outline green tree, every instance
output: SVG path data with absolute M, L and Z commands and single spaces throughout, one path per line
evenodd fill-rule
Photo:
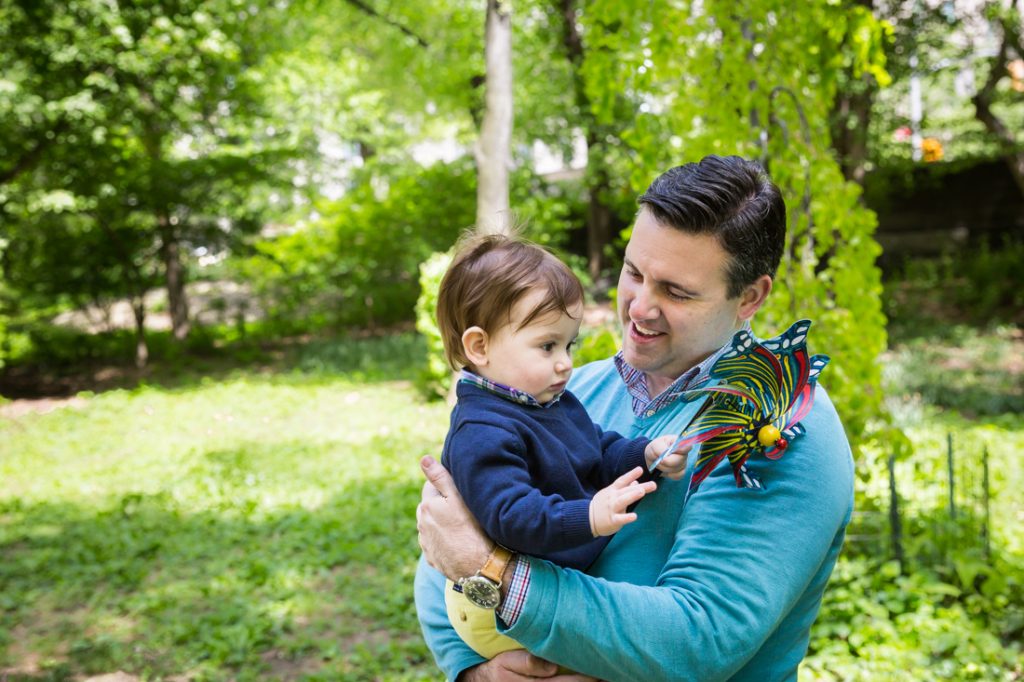
M 830 149 L 829 117 L 840 73 L 846 68 L 849 51 L 841 50 L 851 31 L 869 27 L 862 37 L 870 41 L 882 35 L 861 8 L 839 3 L 789 3 L 778 0 L 745 3 L 740 13 L 732 2 L 685 3 L 594 0 L 584 15 L 591 46 L 583 68 L 587 74 L 588 94 L 600 121 L 614 120 L 618 98 L 627 98 L 635 106 L 635 116 L 621 137 L 633 153 L 631 185 L 640 192 L 659 170 L 712 153 L 741 155 L 762 160 L 784 192 L 790 212 L 787 245 L 773 294 L 756 331 L 773 335 L 798 316 L 816 320 L 812 346 L 834 357 L 826 383 L 841 406 L 848 433 L 855 444 L 867 442 L 884 416 L 877 359 L 886 344 L 885 322 L 880 305 L 880 275 L 874 263 L 880 249 L 872 237 L 875 216 L 858 204 L 859 187 L 846 181 Z M 853 52 L 859 70 L 881 70 L 880 51 L 871 43 Z
M 156 262 L 166 287 L 175 338 L 184 339 L 189 331 L 188 303 L 185 294 L 186 264 L 189 248 L 236 243 L 259 227 L 271 186 L 284 184 L 290 170 L 285 161 L 296 142 L 269 121 L 258 65 L 274 45 L 260 40 L 275 11 L 228 0 L 165 0 L 154 3 L 120 5 L 93 0 L 30 3 L 6 0 L 0 13 L 0 40 L 6 45 L 0 60 L 5 76 L 0 82 L 0 156 L 12 160 L 0 169 L 0 202 L 7 231 L 27 233 L 43 215 L 65 239 L 81 235 L 81 245 L 92 244 L 88 263 L 95 268 L 109 268 L 137 288 L 147 279 L 139 273 Z M 120 238 L 129 232 L 141 233 L 130 239 Z M 35 277 L 54 276 L 50 269 Z

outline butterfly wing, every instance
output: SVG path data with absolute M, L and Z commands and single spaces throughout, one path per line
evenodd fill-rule
M 783 431 L 802 420 L 813 406 L 813 402 L 817 378 L 821 371 L 828 363 L 830 358 L 824 355 L 815 355 L 809 359 L 809 367 L 808 378 L 804 383 L 799 393 L 795 395 L 787 412 L 780 417 L 776 426 Z
M 782 382 L 784 375 L 783 368 L 776 356 L 764 346 L 756 341 L 749 331 L 743 330 L 735 334 L 730 348 L 716 362 L 711 371 L 710 376 L 727 385 L 740 389 L 753 396 L 763 416 L 776 416 L 782 397 Z

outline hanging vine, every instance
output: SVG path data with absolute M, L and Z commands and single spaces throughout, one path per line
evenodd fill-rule
M 622 136 L 633 152 L 631 189 L 639 193 L 655 175 L 671 166 L 698 159 L 707 154 L 735 154 L 761 160 L 783 192 L 789 208 L 787 247 L 769 303 L 756 322 L 755 330 L 768 336 L 784 328 L 798 314 L 816 320 L 815 349 L 833 356 L 834 369 L 827 386 L 856 447 L 879 437 L 892 435 L 883 405 L 878 357 L 886 345 L 885 319 L 880 304 L 881 280 L 875 261 L 881 249 L 873 238 L 876 216 L 859 203 L 860 187 L 846 181 L 830 151 L 828 117 L 840 73 L 848 67 L 885 79 L 882 45 L 887 29 L 862 7 L 836 2 L 793 3 L 782 0 L 752 0 L 742 4 L 742 17 L 732 1 L 675 2 L 668 0 L 593 0 L 585 15 L 591 48 L 584 68 L 596 117 L 609 117 L 624 97 L 635 105 L 636 118 Z

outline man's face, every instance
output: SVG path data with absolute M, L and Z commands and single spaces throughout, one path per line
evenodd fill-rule
M 687 233 L 672 227 L 660 225 L 645 207 L 639 213 L 625 252 L 625 261 L 618 283 L 618 312 L 623 325 L 623 355 L 629 364 L 647 374 L 652 395 L 660 392 L 683 373 L 703 360 L 726 343 L 759 306 L 763 296 L 752 306 L 751 302 L 756 293 L 749 291 L 731 299 L 727 297 L 726 273 L 729 256 L 713 236 Z

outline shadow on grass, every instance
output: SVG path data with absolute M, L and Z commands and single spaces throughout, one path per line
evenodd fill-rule
M 295 505 L 265 513 L 258 508 L 259 494 L 223 495 L 224 504 L 194 511 L 171 490 L 153 495 L 128 494 L 99 509 L 59 502 L 25 503 L 15 500 L 0 501 L 0 668 L 0 679 L 57 680 L 122 670 L 150 678 L 185 675 L 177 679 L 240 680 L 275 679 L 419 679 L 436 675 L 416 623 L 411 586 L 417 555 L 414 511 L 419 495 L 419 482 L 376 479 L 352 482 L 314 510 Z M 237 464 L 238 452 L 209 453 L 209 468 L 234 471 L 218 483 L 240 490 L 253 481 Z
M 319 338 L 238 339 L 222 345 L 201 339 L 183 350 L 174 347 L 164 338 L 147 369 L 138 370 L 123 359 L 129 356 L 117 349 L 124 344 L 123 333 L 110 335 L 118 338 L 96 341 L 99 336 L 61 331 L 60 341 L 0 370 L 0 396 L 15 398 L 65 397 L 84 391 L 97 393 L 115 389 L 132 389 L 143 386 L 174 390 L 189 389 L 205 381 L 250 376 L 268 377 L 291 384 L 315 384 L 344 378 L 363 383 L 402 380 L 418 381 L 426 365 L 427 351 L 424 339 L 411 331 L 379 336 L 346 336 Z

